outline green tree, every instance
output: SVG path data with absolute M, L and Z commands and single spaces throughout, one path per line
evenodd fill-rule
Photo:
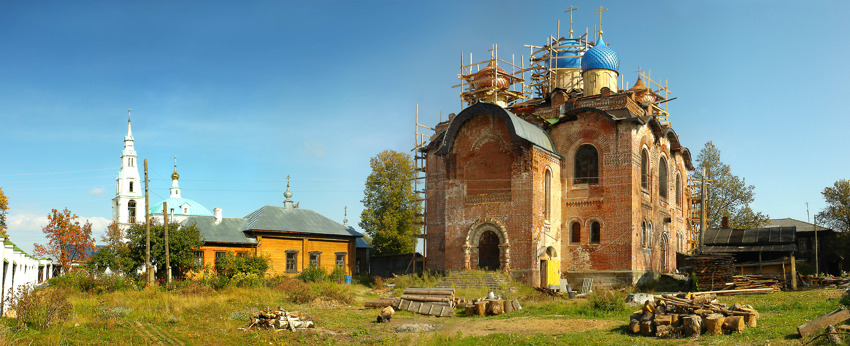
M 6 220 L 8 208 L 8 199 L 4 193 L 1 186 L 0 188 L 0 236 L 6 237 L 6 231 L 7 227 Z
M 832 187 L 825 187 L 822 193 L 827 204 L 826 208 L 817 214 L 817 223 L 840 232 L 846 232 L 850 231 L 850 180 L 841 179 L 835 182 Z
M 199 231 L 194 224 L 188 226 L 175 223 L 169 223 L 169 239 L 170 261 L 173 276 L 178 279 L 183 278 L 189 270 L 200 269 L 194 262 L 194 251 L 200 248 L 203 244 Z M 133 268 L 144 268 L 146 245 L 146 232 L 144 224 L 134 224 L 127 231 L 127 243 L 129 250 L 128 257 Z M 150 236 L 151 248 L 150 252 L 151 264 L 157 266 L 156 277 L 164 280 L 168 272 L 165 268 L 165 253 L 164 230 L 163 225 L 157 222 L 152 222 L 150 229 Z
M 107 227 L 106 233 L 100 238 L 106 245 L 98 249 L 89 261 L 88 265 L 97 271 L 102 272 L 109 268 L 113 271 L 128 274 L 134 274 L 134 263 L 129 257 L 129 245 L 123 242 L 124 233 L 116 222 L 112 222 Z
M 372 172 L 367 179 L 362 202 L 365 208 L 362 213 L 359 225 L 365 232 L 372 245 L 376 255 L 407 253 L 414 251 L 419 228 L 414 224 L 416 220 L 416 214 L 421 211 L 421 204 L 417 202 L 412 183 L 415 174 L 413 162 L 410 155 L 389 150 L 385 150 L 369 160 Z
M 754 186 L 745 184 L 745 180 L 731 173 L 731 168 L 720 160 L 720 150 L 709 140 L 697 157 L 697 166 L 694 176 L 698 179 L 706 178 L 712 180 L 708 185 L 707 210 L 708 226 L 714 228 L 720 227 L 722 216 L 729 216 L 729 227 L 734 228 L 757 228 L 767 223 L 769 216 L 753 211 L 750 205 L 754 200 Z M 701 173 L 705 169 L 705 178 Z

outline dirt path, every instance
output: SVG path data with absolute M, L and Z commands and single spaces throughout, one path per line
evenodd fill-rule
M 554 316 L 548 318 L 544 317 L 521 317 L 502 319 L 471 321 L 455 324 L 445 326 L 445 330 L 449 331 L 450 336 L 458 331 L 462 332 L 464 336 L 482 336 L 492 334 L 514 334 L 531 335 L 539 333 L 552 335 L 557 334 L 580 332 L 599 329 L 612 328 L 622 323 L 618 321 L 608 320 L 574 319 L 561 318 Z

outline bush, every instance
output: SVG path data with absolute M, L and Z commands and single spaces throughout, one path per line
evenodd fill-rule
M 232 277 L 230 281 L 234 285 L 238 287 L 257 287 L 261 285 L 261 278 L 255 273 L 238 273 Z
M 300 273 L 297 277 L 300 280 L 304 282 L 317 282 L 324 281 L 327 277 L 327 273 L 320 267 L 309 266 Z
M 295 282 L 289 282 L 290 285 L 286 291 L 288 299 L 293 303 L 298 304 L 303 304 L 307 303 L 311 301 L 317 297 L 317 295 L 307 283 L 297 280 L 292 280 Z
M 344 283 L 346 272 L 344 268 L 340 267 L 335 267 L 331 273 L 328 277 L 329 280 L 336 283 Z
M 590 307 L 595 310 L 607 312 L 625 311 L 625 297 L 621 294 L 619 292 L 607 290 L 595 291 L 588 295 Z
M 225 252 L 224 256 L 217 258 L 215 266 L 217 273 L 226 277 L 231 278 L 239 274 L 247 274 L 252 273 L 259 277 L 264 277 L 269 267 L 269 258 L 266 256 L 255 256 L 251 255 L 239 256 L 232 252 Z
M 318 296 L 322 296 L 336 300 L 343 303 L 350 304 L 354 302 L 354 293 L 350 285 L 346 285 L 332 282 L 315 283 L 314 289 Z
M 50 284 L 55 287 L 76 290 L 80 292 L 87 292 L 96 293 L 120 291 L 130 289 L 134 289 L 138 286 L 133 279 L 117 275 L 101 275 L 97 277 L 82 271 L 75 271 L 51 279 Z
M 7 303 L 10 309 L 15 310 L 17 314 L 17 326 L 20 328 L 28 327 L 36 329 L 45 329 L 55 324 L 65 321 L 71 315 L 72 307 L 62 291 L 54 289 L 35 290 L 31 285 L 22 285 L 7 298 Z

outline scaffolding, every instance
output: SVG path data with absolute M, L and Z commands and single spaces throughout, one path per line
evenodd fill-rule
M 559 67 L 569 60 L 579 59 L 591 46 L 586 39 L 587 33 L 578 38 L 567 38 L 563 37 L 557 38 L 551 35 L 547 38 L 547 44 L 543 46 L 525 45 L 530 51 L 530 58 L 531 82 L 529 86 L 538 98 L 543 98 L 557 88 L 564 88 L 567 92 L 580 91 L 582 84 L 580 67 Z
M 427 230 L 427 226 L 425 222 L 425 214 L 427 209 L 426 194 L 426 154 L 423 149 L 428 145 L 431 134 L 421 131 L 426 130 L 434 131 L 434 128 L 430 127 L 419 122 L 419 108 L 417 103 L 415 114 L 414 145 L 413 152 L 414 170 L 413 185 L 417 203 L 421 203 L 422 208 L 420 212 L 415 215 L 417 220 L 415 223 L 419 228 L 418 232 L 415 232 L 414 243 L 418 245 L 418 240 L 423 239 L 423 257 L 416 257 L 415 244 L 413 254 L 410 264 L 413 268 L 412 272 L 416 273 L 417 262 L 421 262 L 420 269 L 424 270 L 427 257 L 426 238 Z
M 500 104 L 504 106 L 511 105 L 518 101 L 530 98 L 531 91 L 525 84 L 524 72 L 531 70 L 524 67 L 524 57 L 521 56 L 519 66 L 515 60 L 515 55 L 511 55 L 511 62 L 498 58 L 498 45 L 494 45 L 490 51 L 491 55 L 489 59 L 478 62 L 473 62 L 472 53 L 469 54 L 469 61 L 465 61 L 465 53 L 461 53 L 461 71 L 458 75 L 461 83 L 451 87 L 460 87 L 461 109 L 480 101 Z M 510 67 L 511 72 L 501 69 L 500 64 Z
M 651 79 L 651 70 L 642 70 L 639 65 L 637 72 L 639 77 L 646 81 L 646 85 L 649 92 L 657 98 L 655 102 L 650 103 L 650 108 L 649 112 L 657 117 L 662 124 L 663 125 L 670 126 L 668 109 L 667 107 L 667 103 L 676 99 L 677 98 L 669 98 L 670 91 L 668 87 L 668 80 L 665 79 L 664 84 L 662 84 Z

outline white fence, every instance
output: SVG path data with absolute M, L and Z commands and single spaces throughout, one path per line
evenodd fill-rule
M 5 313 L 7 308 L 6 300 L 11 292 L 16 292 L 19 287 L 25 285 L 39 285 L 52 277 L 57 268 L 51 259 L 37 259 L 19 250 L 15 250 L 13 244 L 5 245 L 6 238 L 0 237 L 0 258 L 2 258 L 2 291 L 0 291 L 0 298 L 2 298 L 2 312 Z

